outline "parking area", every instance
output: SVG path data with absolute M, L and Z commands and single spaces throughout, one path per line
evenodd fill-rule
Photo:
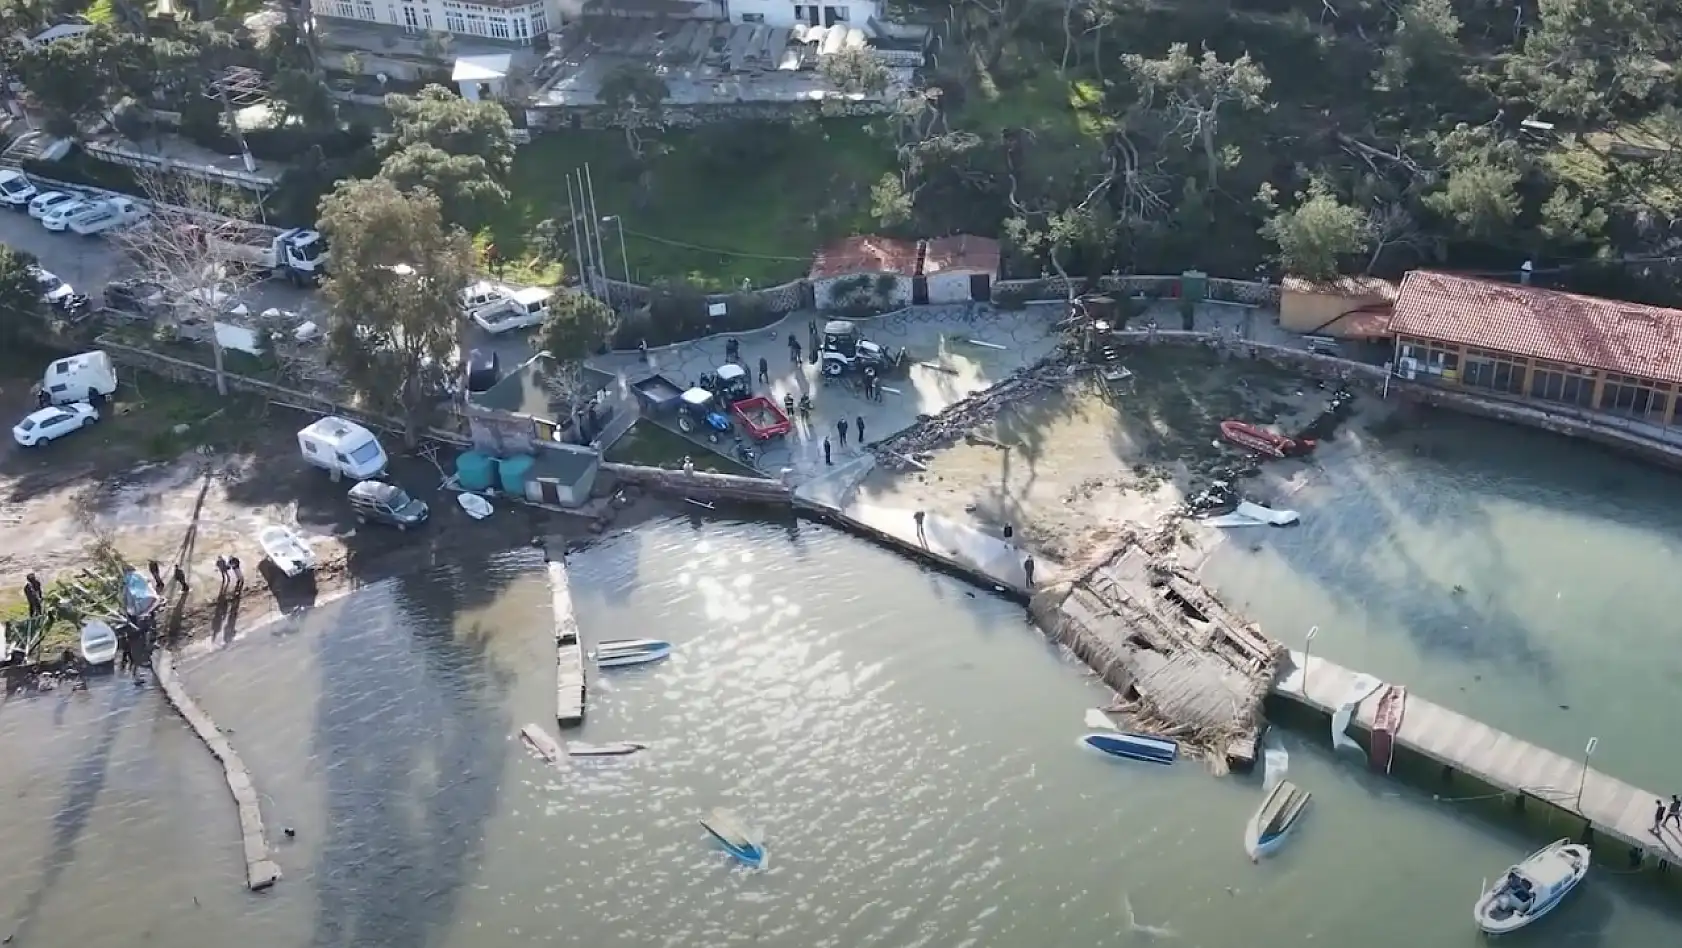
M 809 361 L 811 331 L 822 326 L 823 316 L 800 312 L 763 331 L 738 335 L 739 359 L 752 377 L 754 390 L 781 406 L 785 395 L 812 399 L 810 419 L 795 419 L 790 435 L 755 445 L 757 469 L 774 477 L 787 468 L 796 484 L 818 478 L 862 454 L 858 424 L 863 420 L 863 442 L 876 441 L 914 424 L 922 415 L 933 415 L 1051 353 L 1056 343 L 1051 310 L 1039 307 L 1010 312 L 966 305 L 932 306 L 856 322 L 863 337 L 890 349 L 906 351 L 905 366 L 883 379 L 880 400 L 866 399 L 860 385 L 824 379 L 819 366 Z M 590 365 L 628 384 L 658 373 L 682 387 L 691 386 L 726 362 L 727 337 L 717 336 L 651 351 L 646 362 L 636 353 L 616 353 L 593 360 Z M 791 333 L 801 343 L 802 359 L 793 360 L 788 342 Z M 830 463 L 824 462 L 823 441 L 830 441 Z M 766 360 L 766 379 L 759 379 L 759 360 Z

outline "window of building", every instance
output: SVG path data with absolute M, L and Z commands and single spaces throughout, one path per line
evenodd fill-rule
M 511 20 L 512 31 L 515 39 L 523 41 L 530 39 L 530 29 L 527 17 L 516 15 Z
M 374 21 L 377 17 L 373 3 L 366 0 L 358 0 L 355 4 L 356 14 L 357 18 L 363 19 L 369 21 Z
M 1582 408 L 1592 408 L 1596 378 L 1594 372 L 1582 368 L 1537 360 L 1531 374 L 1529 394 L 1536 398 Z
M 355 18 L 356 14 L 351 4 L 348 0 L 335 0 L 335 2 L 330 3 L 328 7 L 331 14 L 343 18 Z
M 744 24 L 763 24 L 765 20 L 764 14 L 760 13 L 743 13 L 740 18 Z
M 845 6 L 823 6 L 824 26 L 832 26 L 838 23 L 846 23 L 849 19 L 849 9 Z
M 1461 381 L 1467 385 L 1506 394 L 1523 394 L 1526 387 L 1526 359 L 1483 350 L 1468 348 L 1465 353 Z
M 540 9 L 534 11 L 531 15 L 531 30 L 534 35 L 541 35 L 548 32 L 548 28 L 546 16 L 546 13 Z
M 1457 350 L 1444 343 L 1419 340 L 1410 340 L 1401 343 L 1399 356 L 1404 359 L 1412 359 L 1415 364 L 1415 371 L 1442 376 L 1451 380 L 1458 377 L 1461 356 Z
M 481 36 L 487 35 L 487 17 L 482 13 L 468 11 L 465 15 L 468 33 Z
M 1670 401 L 1669 385 L 1634 377 L 1609 373 L 1602 388 L 1599 406 L 1600 410 L 1643 420 L 1662 422 L 1669 413 Z
M 493 38 L 507 40 L 513 38 L 508 19 L 503 17 L 491 17 L 489 21 L 489 35 Z
M 446 28 L 449 32 L 456 33 L 466 33 L 466 27 L 462 12 L 455 10 L 451 10 L 447 9 L 445 13 Z

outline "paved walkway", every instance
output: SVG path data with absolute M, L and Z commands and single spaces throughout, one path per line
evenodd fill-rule
M 1026 596 L 1030 591 L 1024 568 L 1025 552 L 997 535 L 938 515 L 927 514 L 919 530 L 915 510 L 854 501 L 839 508 L 829 508 L 827 512 L 887 545 L 962 572 L 974 580 Z

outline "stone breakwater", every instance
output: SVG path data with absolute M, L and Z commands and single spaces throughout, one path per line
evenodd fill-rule
M 1059 391 L 1066 383 L 1086 366 L 1063 355 L 1054 355 L 1021 369 L 989 388 L 956 402 L 937 415 L 921 416 L 917 424 L 870 445 L 872 452 L 883 469 L 898 472 L 914 470 L 918 461 L 943 448 L 950 447 L 992 421 L 1009 404 L 1034 395 Z
M 273 861 L 259 804 L 258 795 L 248 770 L 215 722 L 184 689 L 174 669 L 173 656 L 165 649 L 154 653 L 152 666 L 158 683 L 170 704 L 180 713 L 210 752 L 222 765 L 226 782 L 237 806 L 247 870 L 247 884 L 251 891 L 263 890 L 273 885 L 281 876 L 280 866 Z

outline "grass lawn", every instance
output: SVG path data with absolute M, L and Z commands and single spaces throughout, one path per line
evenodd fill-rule
M 609 462 L 678 470 L 682 468 L 684 456 L 690 457 L 697 471 L 744 476 L 760 476 L 758 473 L 714 452 L 689 441 L 680 435 L 652 422 L 639 419 L 607 452 L 604 459 Z
M 660 278 L 687 278 L 714 289 L 738 289 L 744 279 L 756 286 L 774 285 L 807 274 L 812 253 L 825 241 L 874 229 L 868 215 L 870 186 L 896 161 L 886 142 L 869 134 L 857 119 L 745 127 L 743 140 L 770 140 L 776 148 L 757 165 L 748 154 L 725 171 L 705 151 L 742 125 L 713 126 L 700 131 L 673 131 L 661 135 L 665 150 L 649 160 L 646 171 L 631 158 L 621 131 L 563 131 L 539 136 L 517 153 L 510 184 L 512 200 L 481 240 L 494 240 L 502 254 L 511 259 L 530 258 L 525 239 L 539 220 L 568 217 L 567 175 L 588 164 L 595 191 L 595 212 L 602 217 L 619 216 L 625 228 L 624 256 L 634 281 L 646 284 Z M 618 226 L 602 224 L 601 239 L 610 277 L 622 276 Z M 518 265 L 509 269 L 511 279 L 521 276 Z

